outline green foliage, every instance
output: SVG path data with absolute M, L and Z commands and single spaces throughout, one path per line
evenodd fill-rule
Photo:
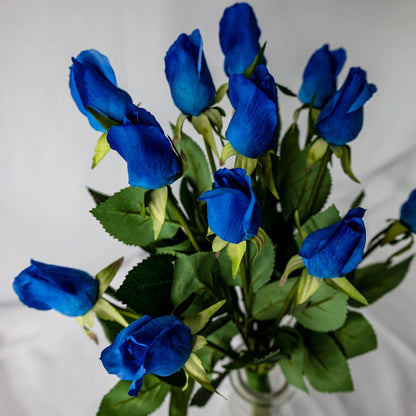
M 304 366 L 304 372 L 311 385 L 318 391 L 327 392 L 344 392 L 353 390 L 353 385 L 347 361 L 342 352 L 334 340 L 327 334 L 308 331 L 302 331 L 302 336 L 305 347 Z
M 185 390 L 181 388 L 177 387 L 171 387 L 171 393 L 169 405 L 169 416 L 186 416 L 188 408 L 188 404 L 194 387 L 194 380 L 190 378 L 188 384 Z
M 335 339 L 341 347 L 345 355 L 348 359 L 371 351 L 377 348 L 377 340 L 376 335 L 371 325 L 362 314 L 354 311 L 349 311 L 347 319 L 344 325 L 332 334 Z
M 137 397 L 132 397 L 127 394 L 131 382 L 122 380 L 117 383 L 115 387 L 111 389 L 109 393 L 104 396 L 102 400 L 98 411 L 97 416 L 145 416 L 150 414 L 160 407 L 169 391 L 170 387 L 152 375 L 146 375 L 143 379 L 143 385 Z
M 107 133 L 103 133 L 98 140 L 95 150 L 93 158 L 92 169 L 96 167 L 101 160 L 103 159 L 110 149 L 110 147 L 107 140 Z
M 252 314 L 255 319 L 260 320 L 268 320 L 275 319 L 283 313 L 288 306 L 287 303 L 289 294 L 298 281 L 298 278 L 291 278 L 281 287 L 279 282 L 272 282 L 263 287 L 255 294 L 252 309 Z
M 407 273 L 411 262 L 414 256 L 412 255 L 403 261 L 395 265 L 386 262 L 382 263 L 373 264 L 363 268 L 357 269 L 352 273 L 348 277 L 351 282 L 354 286 L 365 298 L 368 302 L 370 304 L 374 302 L 387 293 L 399 285 Z M 363 305 L 351 299 L 350 304 L 356 307 L 364 306 Z
M 171 255 L 152 255 L 140 263 L 139 263 L 129 271 L 123 283 L 116 293 L 117 298 L 124 303 L 130 308 L 140 314 L 156 317 L 171 314 L 173 307 L 170 297 L 174 270 L 173 262 L 176 258 Z
M 315 231 L 329 226 L 341 220 L 338 209 L 333 204 L 325 210 L 314 215 L 307 220 L 302 226 L 303 231 L 308 235 Z
M 283 353 L 287 354 L 291 358 L 279 360 L 279 365 L 286 379 L 289 383 L 302 390 L 308 392 L 303 376 L 305 350 L 303 344 L 302 337 L 298 331 L 289 327 L 281 327 L 276 337 L 275 342 L 276 346 L 278 346 Z
M 154 241 L 153 223 L 145 207 L 145 196 L 146 190 L 138 187 L 128 187 L 115 194 L 95 208 L 91 212 L 109 234 L 115 238 L 128 245 L 146 246 Z M 158 238 L 159 240 L 171 238 L 175 235 L 179 227 L 176 223 L 165 222 L 162 227 Z
M 106 201 L 109 197 L 109 196 L 99 192 L 90 188 L 87 188 L 94 201 L 96 204 L 97 205 L 101 204 L 101 203 Z
M 100 296 L 106 291 L 117 272 L 121 266 L 123 262 L 124 258 L 120 258 L 99 272 L 95 277 L 96 279 L 99 283 L 99 294 Z
M 279 347 L 279 349 L 274 350 L 266 352 L 262 351 L 247 351 L 239 357 L 223 367 L 228 370 L 232 370 L 244 368 L 254 366 L 258 366 L 262 364 L 269 363 L 274 363 L 280 360 L 285 359 L 289 356 L 281 352 Z
M 308 304 L 302 311 L 295 314 L 295 317 L 302 326 L 311 330 L 319 332 L 326 332 L 333 331 L 341 327 L 345 322 L 347 315 L 347 296 L 329 287 L 325 284 L 322 284 L 318 290 L 312 295 Z

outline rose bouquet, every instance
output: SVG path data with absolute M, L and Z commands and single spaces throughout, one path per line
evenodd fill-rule
M 34 261 L 14 279 L 14 290 L 25 305 L 42 310 L 52 309 L 76 318 L 88 336 L 97 341 L 93 326 L 98 319 L 111 343 L 100 355 L 104 370 L 122 379 L 103 399 L 97 415 L 147 415 L 169 397 L 171 415 L 185 415 L 189 405 L 204 406 L 221 388 L 221 383 L 232 371 L 244 371 L 249 387 L 263 394 L 273 389 L 270 372 L 278 366 L 289 384 L 307 392 L 310 387 L 326 392 L 352 391 L 353 385 L 347 360 L 377 348 L 374 330 L 359 310 L 395 288 L 406 275 L 412 256 L 395 260 L 411 248 L 416 230 L 416 190 L 402 206 L 400 218 L 392 221 L 367 242 L 362 194 L 340 211 L 328 203 L 331 187 L 330 166 L 338 161 L 349 178 L 358 182 L 352 171 L 350 142 L 358 136 L 363 126 L 363 106 L 377 90 L 360 67 L 351 68 L 339 89 L 337 78 L 346 61 L 345 49 L 330 50 L 327 44 L 313 53 L 304 70 L 303 79 L 298 95 L 276 81 L 267 66 L 267 48 L 260 45 L 260 30 L 253 10 L 247 3 L 238 3 L 225 10 L 219 26 L 220 44 L 225 57 L 224 70 L 229 80 L 217 89 L 211 77 L 199 30 L 178 36 L 165 55 L 165 72 L 174 103 L 181 112 L 170 134 L 165 133 L 154 116 L 119 88 L 108 58 L 95 50 L 85 50 L 72 60 L 69 85 L 73 100 L 95 130 L 101 132 L 93 159 L 93 168 L 113 149 L 127 162 L 128 186 L 112 196 L 90 189 L 96 206 L 91 212 L 108 234 L 125 244 L 142 247 L 149 256 L 130 270 L 118 288 L 110 285 L 124 260 L 116 260 L 93 277 L 84 271 Z M 301 101 L 286 132 L 282 134 L 278 98 L 280 93 Z M 361 262 L 381 246 L 392 246 L 386 261 L 362 266 Z M 184 123 L 190 123 L 206 150 L 182 131 Z M 228 120 L 220 103 L 228 98 L 235 111 Z M 306 129 L 299 128 L 300 114 L 306 113 Z

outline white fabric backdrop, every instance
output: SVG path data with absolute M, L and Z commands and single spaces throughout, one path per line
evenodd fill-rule
M 1 0 L 0 5 L 0 118 L 2 149 L 0 156 L 2 277 L 0 283 L 0 414 L 11 416 L 94 415 L 102 396 L 117 382 L 115 377 L 107 375 L 97 357 L 106 344 L 103 335 L 98 347 L 87 339 L 74 320 L 53 312 L 40 312 L 21 306 L 11 287 L 13 278 L 28 265 L 31 258 L 50 263 L 83 269 L 93 274 L 123 254 L 127 259 L 124 272 L 143 254 L 140 250 L 125 246 L 108 236 L 88 212 L 94 206 L 85 186 L 112 193 L 126 186 L 127 175 L 124 163 L 116 154 L 110 154 L 94 171 L 90 171 L 91 157 L 98 137 L 72 101 L 68 87 L 68 69 L 71 57 L 85 49 L 96 48 L 109 57 L 121 87 L 153 114 L 168 132 L 168 121 L 175 121 L 178 113 L 172 102 L 164 75 L 164 54 L 179 34 L 199 28 L 204 39 L 204 49 L 215 84 L 220 86 L 226 79 L 222 69 L 223 60 L 218 41 L 218 24 L 224 8 L 234 2 L 187 0 L 161 1 L 126 0 L 122 2 L 107 0 Z M 262 32 L 262 41 L 268 40 L 266 53 L 270 70 L 279 82 L 297 91 L 300 85 L 303 68 L 312 52 L 327 42 L 333 49 L 342 46 L 347 50 L 348 59 L 339 79 L 341 83 L 350 66 L 360 66 L 368 72 L 368 80 L 378 85 L 378 93 L 366 104 L 364 130 L 352 145 L 354 170 L 368 193 L 363 205 L 368 209 L 365 219 L 369 236 L 374 235 L 389 217 L 397 217 L 400 205 L 416 185 L 416 123 L 414 113 L 416 50 L 416 2 L 404 0 L 349 0 L 320 0 L 266 1 L 253 3 Z M 347 394 L 297 393 L 293 401 L 296 414 L 323 415 L 413 415 L 416 402 L 416 334 L 414 322 L 416 295 L 415 266 L 406 281 L 389 296 L 367 309 L 366 315 L 378 333 L 379 350 L 349 362 L 357 391 Z M 335 165 L 333 201 L 343 213 L 362 187 L 354 184 Z M 298 101 L 281 97 L 283 123 L 286 128 Z M 220 398 L 211 403 L 217 409 L 224 405 Z M 225 385 L 221 391 L 226 394 L 230 389 Z M 191 414 L 207 414 L 205 409 Z M 167 414 L 163 407 L 157 414 Z

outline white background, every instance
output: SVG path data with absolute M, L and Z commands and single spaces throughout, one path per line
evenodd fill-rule
M 153 113 L 167 132 L 169 120 L 175 122 L 178 112 L 172 102 L 164 73 L 164 54 L 180 33 L 199 28 L 203 37 L 205 53 L 216 87 L 225 82 L 223 59 L 218 40 L 218 24 L 224 8 L 234 2 L 212 0 L 126 1 L 94 0 L 0 0 L 0 133 L 1 137 L 0 168 L 1 273 L 0 288 L 0 414 L 10 416 L 45 416 L 94 415 L 102 396 L 116 383 L 116 378 L 107 374 L 97 358 L 106 343 L 101 333 L 99 347 L 88 340 L 75 321 L 53 311 L 41 312 L 22 307 L 11 288 L 13 278 L 29 264 L 30 259 L 82 269 L 94 274 L 122 255 L 126 256 L 125 272 L 143 255 L 140 250 L 125 246 L 108 236 L 88 211 L 95 205 L 86 190 L 86 185 L 109 194 L 127 186 L 127 174 L 124 162 L 116 153 L 111 154 L 92 172 L 90 168 L 92 155 L 98 135 L 78 111 L 70 96 L 68 85 L 70 58 L 85 49 L 95 48 L 108 56 L 117 76 L 119 86 L 129 92 L 134 100 Z M 365 107 L 365 124 L 360 136 L 352 143 L 353 169 L 363 186 L 355 185 L 341 173 L 336 160 L 334 171 L 334 191 L 332 199 L 344 215 L 351 201 L 364 186 L 368 195 L 363 204 L 367 211 L 365 219 L 369 237 L 384 226 L 386 218 L 397 218 L 400 206 L 416 184 L 416 122 L 414 106 L 416 94 L 416 1 L 272 0 L 252 2 L 262 31 L 261 42 L 268 41 L 266 52 L 269 69 L 279 83 L 298 91 L 304 66 L 312 52 L 327 42 L 334 49 L 343 46 L 347 51 L 347 63 L 339 78 L 341 84 L 351 66 L 360 66 L 367 71 L 369 81 L 377 85 L 378 91 Z M 332 395 L 313 393 L 309 397 L 300 391 L 292 401 L 297 414 L 322 415 L 413 415 L 416 402 L 416 334 L 414 320 L 416 309 L 416 275 L 414 266 L 406 280 L 397 290 L 368 309 L 366 314 L 379 336 L 379 350 L 353 360 L 350 364 L 356 389 L 354 393 Z M 292 111 L 300 103 L 279 95 L 284 129 L 289 125 Z M 220 408 L 224 402 L 218 399 L 210 405 Z M 375 255 L 374 260 L 381 259 L 385 252 Z M 226 394 L 230 389 L 225 385 L 222 391 Z

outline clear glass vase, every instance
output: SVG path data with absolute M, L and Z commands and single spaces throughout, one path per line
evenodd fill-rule
M 230 380 L 233 391 L 232 395 L 228 398 L 228 402 L 226 408 L 226 414 L 234 416 L 294 416 L 290 401 L 295 392 L 294 388 L 288 384 L 278 365 L 268 373 L 268 384 L 270 387 L 270 392 L 260 392 L 255 390 L 250 386 L 247 374 L 244 369 L 233 371 L 230 375 Z

